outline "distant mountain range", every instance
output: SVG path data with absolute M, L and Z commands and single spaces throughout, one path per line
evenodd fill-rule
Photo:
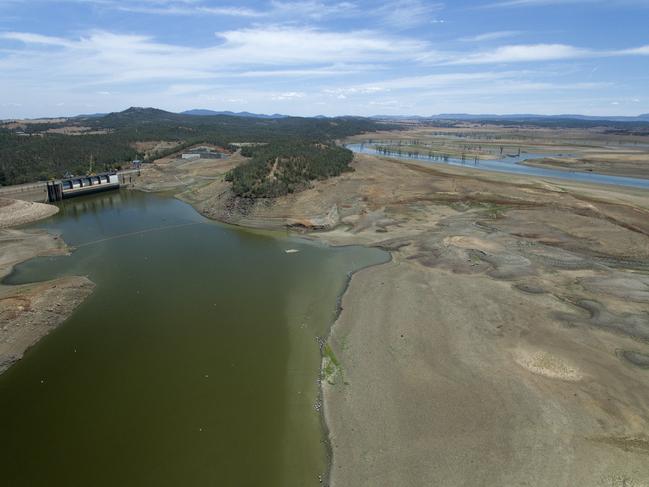
M 193 109 L 185 111 L 179 113 L 183 115 L 204 116 L 211 116 L 220 115 L 235 116 L 253 118 L 275 119 L 284 118 L 288 118 L 288 115 L 277 114 L 266 115 L 268 114 L 258 114 L 245 111 L 241 112 L 223 111 L 217 111 L 206 109 Z
M 453 114 L 449 113 L 426 116 L 414 115 L 378 115 L 367 117 L 372 119 L 400 121 L 403 120 L 455 120 L 478 121 L 499 120 L 522 121 L 557 120 L 613 121 L 620 122 L 649 122 L 649 114 L 644 114 L 636 116 L 590 116 L 575 114 L 545 115 L 533 114 L 508 114 L 504 115 L 490 114 L 473 114 L 459 113 Z M 284 118 L 290 117 L 289 115 L 277 114 L 268 115 L 248 112 L 216 111 L 205 109 L 193 109 L 179 113 L 183 115 L 212 116 L 222 115 L 271 119 Z M 322 115 L 307 118 L 335 118 Z
M 649 123 L 649 113 L 633 116 L 593 116 L 574 114 L 544 115 L 534 114 L 507 114 L 503 115 L 491 114 L 443 113 L 429 116 L 413 115 L 378 115 L 367 117 L 349 116 L 331 117 L 320 115 L 305 118 L 325 119 L 332 118 L 366 118 L 385 121 L 455 121 L 536 122 L 540 123 L 585 122 L 590 126 L 599 122 L 608 122 Z M 154 108 L 131 107 L 121 112 L 85 114 L 72 117 L 54 117 L 58 118 L 85 119 L 103 119 L 107 121 L 115 119 L 145 118 L 151 120 L 178 120 L 184 117 L 200 117 L 223 116 L 265 119 L 269 120 L 278 119 L 293 118 L 293 116 L 278 113 L 270 114 L 261 114 L 244 111 L 239 112 L 227 111 L 218 111 L 207 109 L 193 109 L 181 112 L 170 112 Z
M 546 115 L 532 114 L 508 114 L 504 115 L 490 114 L 483 114 L 450 113 L 427 116 L 391 115 L 377 115 L 366 118 L 397 121 L 404 120 L 455 120 L 478 121 L 500 120 L 517 121 L 562 120 L 604 121 L 625 122 L 649 122 L 649 113 L 636 116 L 591 116 L 575 114 Z M 247 112 L 217 111 L 206 109 L 193 109 L 179 113 L 183 115 L 210 116 L 221 115 L 270 119 L 286 118 L 290 116 L 276 113 L 271 115 Z M 335 118 L 322 115 L 307 118 Z
M 636 116 L 591 116 L 575 114 L 546 115 L 532 114 L 508 114 L 504 115 L 488 114 L 474 114 L 454 113 L 425 116 L 389 115 L 377 115 L 369 118 L 384 120 L 455 120 L 478 121 L 500 120 L 501 121 L 528 121 L 551 120 L 573 120 L 596 121 L 633 122 L 649 122 L 649 114 L 643 114 Z

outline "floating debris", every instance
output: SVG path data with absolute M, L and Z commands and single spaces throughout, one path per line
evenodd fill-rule
M 289 249 L 285 250 L 285 253 L 290 254 L 294 253 L 298 253 L 300 251 L 297 249 Z

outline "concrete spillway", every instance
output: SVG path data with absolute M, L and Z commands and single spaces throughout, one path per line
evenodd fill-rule
M 97 175 L 77 177 L 51 181 L 47 183 L 48 200 L 51 202 L 59 201 L 63 199 L 86 194 L 120 188 L 119 178 L 117 173 L 103 173 Z

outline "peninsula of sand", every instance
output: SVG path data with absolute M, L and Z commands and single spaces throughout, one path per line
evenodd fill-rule
M 0 285 L 0 374 L 23 356 L 25 350 L 31 346 L 65 320 L 77 306 L 91 293 L 94 286 L 87 278 L 72 276 L 43 282 L 17 286 Z M 15 265 L 38 256 L 66 254 L 68 250 L 62 239 L 43 230 L 30 230 L 11 228 L 46 218 L 58 212 L 58 207 L 48 204 L 4 198 L 0 198 L 0 281 L 10 274 Z
M 136 184 L 143 191 L 172 190 L 208 218 L 249 227 L 291 228 L 334 245 L 360 244 L 388 249 L 393 257 L 390 263 L 361 270 L 352 277 L 323 355 L 322 375 L 324 408 L 332 454 L 328 483 L 334 486 L 371 486 L 470 485 L 599 486 L 646 485 L 649 478 L 649 191 L 485 172 L 357 154 L 352 164 L 354 171 L 315 184 L 306 191 L 273 199 L 250 200 L 235 197 L 221 176 L 240 161 L 240 156 L 189 163 L 169 157 L 150 166 Z

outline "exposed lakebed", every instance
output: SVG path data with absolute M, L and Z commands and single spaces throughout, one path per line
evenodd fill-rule
M 359 247 L 331 248 L 286 235 L 247 231 L 215 223 L 200 216 L 191 206 L 170 197 L 123 191 L 64 201 L 58 214 L 34 226 L 59 233 L 74 250 L 69 256 L 36 258 L 17 267 L 5 282 L 15 284 L 44 280 L 64 275 L 86 275 L 97 285 L 93 294 L 65 322 L 26 353 L 24 358 L 0 376 L 0 428 L 3 448 L 0 463 L 6 485 L 202 486 L 207 485 L 268 486 L 319 485 L 318 476 L 326 471 L 326 452 L 317 401 L 320 352 L 317 337 L 326 336 L 336 313 L 336 301 L 351 271 L 387 260 L 386 252 Z
M 590 172 L 581 172 L 547 168 L 537 167 L 523 164 L 527 161 L 532 161 L 547 158 L 566 156 L 568 154 L 541 153 L 531 153 L 525 152 L 514 155 L 504 156 L 500 159 L 482 159 L 449 157 L 438 154 L 418 153 L 404 145 L 402 151 L 379 150 L 376 141 L 361 143 L 350 143 L 343 145 L 353 152 L 409 160 L 415 160 L 435 164 L 445 164 L 476 169 L 542 177 L 549 177 L 589 183 L 617 185 L 649 189 L 649 179 L 615 176 Z

